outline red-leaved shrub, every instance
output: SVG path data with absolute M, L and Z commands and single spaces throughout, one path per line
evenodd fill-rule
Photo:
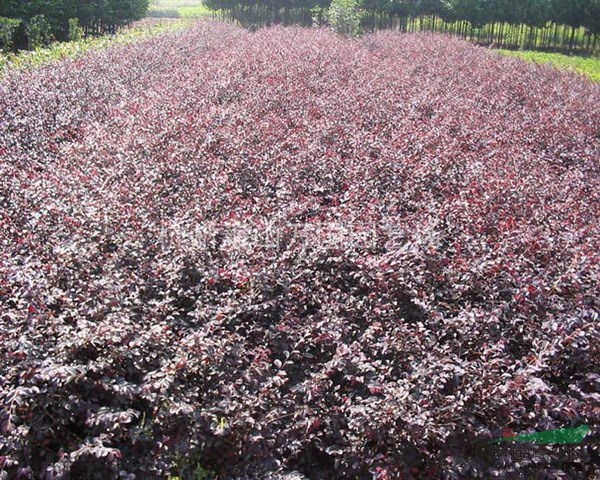
M 587 424 L 596 429 L 600 414 L 600 343 L 598 322 L 599 230 L 600 87 L 573 75 L 499 56 L 456 40 L 437 36 L 382 33 L 351 41 L 317 29 L 273 28 L 251 33 L 222 23 L 201 23 L 187 30 L 97 52 L 31 72 L 8 74 L 0 84 L 0 479 L 130 479 L 273 478 L 277 472 L 299 472 L 312 479 L 515 478 L 515 465 L 501 465 L 480 447 L 506 429 L 519 433 Z M 589 444 L 587 462 L 544 466 L 550 478 L 589 478 L 598 474 L 596 445 Z

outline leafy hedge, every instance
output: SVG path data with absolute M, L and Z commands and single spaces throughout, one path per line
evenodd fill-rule
M 0 17 L 0 51 L 7 51 L 11 49 L 14 44 L 15 36 L 21 23 L 20 20 L 2 17 Z
M 121 479 L 274 478 L 275 472 L 297 471 L 311 479 L 514 478 L 516 465 L 500 466 L 479 448 L 508 428 L 520 433 L 586 424 L 597 434 L 600 354 L 597 284 L 599 272 L 599 87 L 574 75 L 496 55 L 446 37 L 386 33 L 350 40 L 323 31 L 276 28 L 251 33 L 222 24 L 200 23 L 193 29 L 99 52 L 32 72 L 7 75 L 0 91 L 0 479 Z M 562 468 L 567 478 L 594 478 L 598 462 L 546 466 L 550 479 Z M 587 455 L 598 455 L 597 447 L 586 441 Z

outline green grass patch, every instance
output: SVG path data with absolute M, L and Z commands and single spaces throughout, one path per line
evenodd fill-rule
M 533 63 L 544 64 L 551 64 L 558 69 L 572 71 L 587 77 L 596 82 L 600 82 L 600 58 L 594 57 L 588 57 L 574 56 L 555 53 L 548 53 L 532 51 L 521 51 L 499 50 L 497 51 L 503 55 L 520 58 Z
M 196 6 L 186 6 L 178 7 L 177 9 L 181 17 L 186 18 L 200 18 L 210 16 L 213 14 L 213 11 L 209 9 L 205 6 L 201 4 Z
M 153 8 L 148 10 L 146 17 L 149 18 L 169 18 L 173 19 L 182 17 L 177 9 L 161 9 Z
M 181 7 L 195 7 L 203 5 L 201 0 L 153 0 L 150 4 L 150 9 L 177 9 Z
M 147 15 L 148 17 L 161 18 L 202 18 L 211 16 L 213 12 L 205 6 L 198 0 L 156 0 L 151 5 Z
M 35 68 L 52 62 L 67 58 L 73 58 L 92 50 L 107 48 L 116 44 L 129 44 L 148 37 L 182 29 L 190 25 L 190 20 L 144 20 L 124 29 L 113 35 L 106 35 L 99 37 L 90 37 L 74 42 L 56 42 L 45 48 L 38 49 L 34 51 L 23 51 L 18 53 L 0 54 L 0 77 L 9 69 L 25 70 Z

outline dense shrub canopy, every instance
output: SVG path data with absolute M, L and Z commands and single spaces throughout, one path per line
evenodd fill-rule
M 276 28 L 250 33 L 224 24 L 202 23 L 190 30 L 100 52 L 33 72 L 8 74 L 0 90 L 0 479 L 164 479 L 170 474 L 194 480 L 194 472 L 214 471 L 219 479 L 266 478 L 267 472 L 297 470 L 314 479 L 467 478 L 515 478 L 474 453 L 473 444 L 496 437 L 506 427 L 522 432 L 581 425 L 599 426 L 598 340 L 600 87 L 576 76 L 506 58 L 446 37 L 384 33 L 348 40 L 326 31 Z M 594 478 L 598 464 L 592 461 L 564 467 L 571 478 Z

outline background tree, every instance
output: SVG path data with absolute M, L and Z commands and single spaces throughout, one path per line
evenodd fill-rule
M 88 33 L 99 33 L 114 32 L 117 28 L 144 17 L 148 8 L 149 0 L 0 0 L 0 16 L 21 21 L 28 36 L 30 46 L 38 46 L 54 38 L 66 41 L 69 37 L 71 19 L 77 19 L 79 26 Z
M 333 0 L 328 10 L 327 19 L 337 32 L 343 34 L 353 36 L 358 34 L 360 26 L 361 5 L 358 0 Z
M 572 48 L 575 41 L 576 29 L 580 27 L 586 22 L 586 18 L 589 5 L 591 2 L 588 0 L 552 0 L 551 14 L 553 19 L 556 23 L 569 25 L 571 28 L 571 33 L 569 43 L 569 47 Z

